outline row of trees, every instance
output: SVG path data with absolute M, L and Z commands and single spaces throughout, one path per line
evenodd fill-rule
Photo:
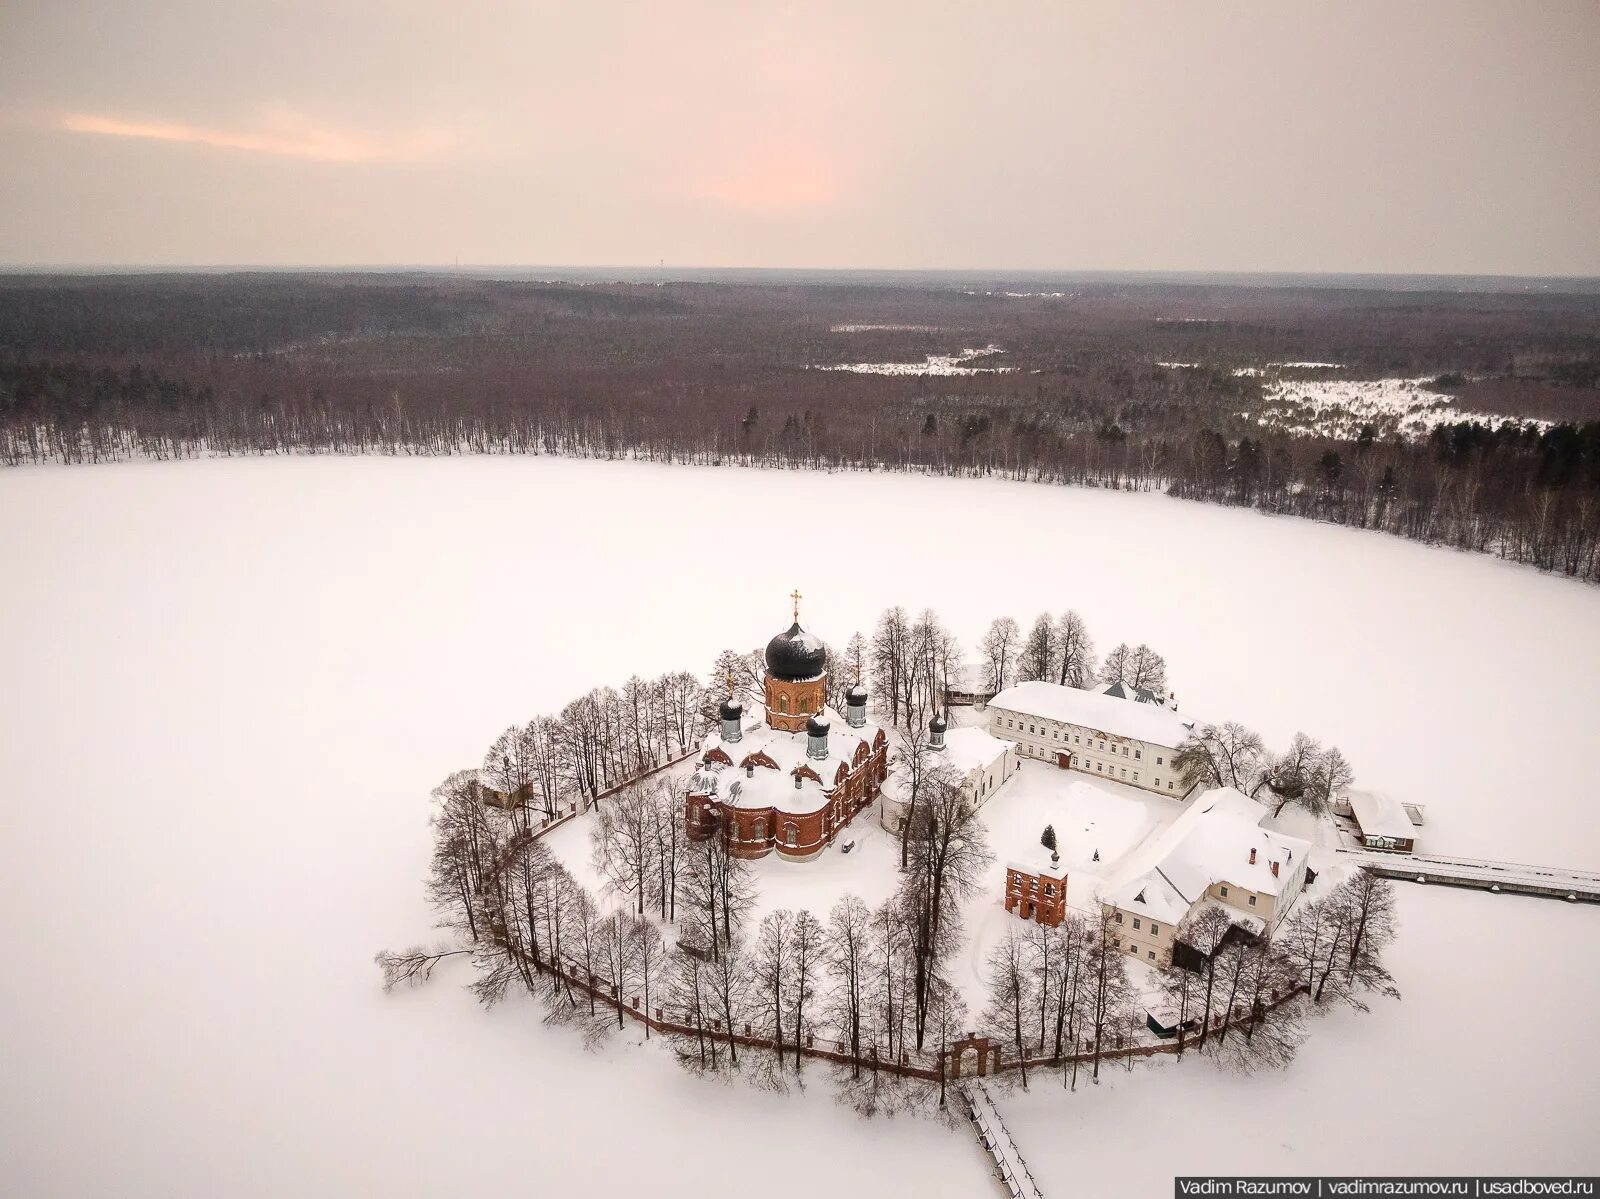
M 1304 1016 L 1327 1003 L 1344 1003 L 1364 1012 L 1369 995 L 1400 996 L 1382 959 L 1396 932 L 1392 886 L 1366 871 L 1357 871 L 1320 898 L 1302 903 L 1283 927 L 1252 932 L 1235 923 L 1220 904 L 1201 905 L 1177 928 L 1176 940 L 1189 950 L 1187 964 L 1177 963 L 1163 975 L 1160 1005 L 1174 1029 L 1179 1060 L 1192 1049 L 1239 1073 L 1287 1065 L 1304 1039 Z M 984 1022 L 1022 1062 L 1018 1080 L 1028 1086 L 1028 1061 L 1054 1063 L 1062 1070 L 1063 1084 L 1075 1089 L 1084 1054 L 1092 1080 L 1098 1081 L 1103 1053 L 1138 1043 L 1152 1002 L 1136 985 L 1111 912 L 1094 919 L 1072 911 L 1060 926 L 1013 929 L 992 949 L 987 962 L 988 1002 Z
M 1057 615 L 1040 613 L 1025 636 L 1015 619 L 1003 616 L 992 621 L 976 645 L 982 685 L 992 695 L 1019 681 L 1042 680 L 1079 688 L 1118 682 L 1163 694 L 1168 687 L 1166 661 L 1147 645 L 1118 644 L 1100 664 L 1087 624 L 1079 613 L 1070 610 Z M 963 658 L 960 642 L 930 607 L 913 617 L 903 606 L 895 606 L 882 612 L 869 641 L 853 636 L 841 663 L 869 671 L 881 709 L 886 709 L 891 724 L 908 729 L 921 725 L 945 704 L 945 693 L 962 685 Z M 847 686 L 849 679 L 837 670 L 839 686 Z
M 662 780 L 646 780 L 609 795 L 599 804 L 590 840 L 594 865 L 619 904 L 601 904 L 512 812 L 487 803 L 476 772 L 455 773 L 436 790 L 430 896 L 460 946 L 380 954 L 387 986 L 424 980 L 443 958 L 471 954 L 478 968 L 474 991 L 488 1004 L 515 988 L 537 997 L 557 1019 L 580 1023 L 591 1038 L 621 1024 L 631 996 L 689 1030 L 672 1034 L 679 1059 L 692 1070 L 746 1070 L 773 1086 L 805 1070 L 799 1047 L 819 1038 L 839 1047 L 842 1088 L 866 1111 L 944 1095 L 878 1067 L 915 1056 L 923 1066 L 960 1030 L 967 1016 L 949 976 L 950 957 L 960 945 L 959 906 L 972 895 L 990 856 L 962 787 L 930 785 L 911 832 L 909 867 L 893 897 L 875 909 L 848 894 L 822 919 L 807 911 L 769 913 L 753 931 L 748 926 L 754 890 L 746 862 L 729 855 L 721 838 L 687 841 L 674 788 Z M 611 1003 L 571 984 L 563 965 L 599 980 Z M 773 1042 L 769 1053 L 751 1054 L 736 1039 L 747 1029 Z
M 524 821 L 531 809 L 553 819 L 573 794 L 588 800 L 606 789 L 649 768 L 686 753 L 698 744 L 707 726 L 707 689 L 691 674 L 679 670 L 649 681 L 633 675 L 621 688 L 597 688 L 567 704 L 556 716 L 539 716 L 525 724 L 509 726 L 492 742 L 483 759 L 481 781 L 504 795 L 517 797 L 529 806 L 514 809 Z
M 1291 803 L 1318 817 L 1327 813 L 1335 796 L 1354 782 L 1353 769 L 1336 746 L 1325 747 L 1303 732 L 1295 733 L 1288 747 L 1280 753 L 1269 753 L 1260 734 L 1235 721 L 1216 725 L 1198 725 L 1173 758 L 1186 791 L 1195 787 L 1232 787 L 1258 800 L 1274 804 L 1274 816 Z
M 993 620 L 978 644 L 987 688 L 992 694 L 1019 682 L 1041 680 L 1078 688 L 1117 683 L 1163 694 L 1167 688 L 1166 660 L 1144 643 L 1131 647 L 1124 641 L 1111 650 L 1098 668 L 1094 644 L 1082 616 L 1070 610 L 1057 616 L 1041 612 L 1024 637 L 1017 622 L 1008 616 Z

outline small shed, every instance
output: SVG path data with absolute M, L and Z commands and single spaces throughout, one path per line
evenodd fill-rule
M 1366 848 L 1411 854 L 1415 847 L 1415 829 L 1412 819 L 1405 806 L 1385 791 L 1350 790 L 1347 794 L 1351 815 L 1357 826 L 1362 843 Z
M 1156 1036 L 1162 1039 L 1171 1039 L 1176 1036 L 1179 1030 L 1179 1022 L 1177 1012 L 1169 1008 L 1147 1010 L 1147 1028 Z M 1196 1031 L 1199 1026 L 1199 1017 L 1192 1017 L 1182 1022 L 1182 1030 L 1187 1033 Z

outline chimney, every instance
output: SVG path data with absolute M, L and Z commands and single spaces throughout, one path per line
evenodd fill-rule
M 1279 863 L 1276 861 L 1271 861 L 1271 872 L 1274 877 L 1279 876 Z
M 1255 847 L 1251 847 L 1249 854 L 1249 863 L 1253 865 L 1256 863 L 1257 857 L 1257 851 Z

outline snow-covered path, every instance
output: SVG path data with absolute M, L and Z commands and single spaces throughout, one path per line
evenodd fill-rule
M 961 1088 L 979 1143 L 994 1162 L 998 1179 L 1013 1199 L 1043 1199 L 1042 1194 L 987 1088 L 981 1080 L 974 1080 Z
M 1553 898 L 1600 902 L 1600 872 L 1478 859 L 1469 859 L 1433 854 L 1405 854 L 1342 848 L 1336 851 L 1338 862 L 1367 867 L 1387 877 L 1537 895 Z

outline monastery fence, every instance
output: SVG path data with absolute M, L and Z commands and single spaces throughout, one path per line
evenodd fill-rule
M 564 805 L 565 810 L 553 817 L 545 816 L 539 825 L 518 833 L 507 843 L 505 853 L 500 861 L 495 864 L 493 874 L 497 876 L 524 846 L 545 836 L 598 806 L 600 802 L 645 779 L 687 761 L 700 751 L 696 748 L 692 748 L 681 755 L 650 767 L 595 794 L 592 799 L 571 800 Z
M 808 1033 L 798 1051 L 800 1056 L 933 1082 L 961 1080 L 970 1054 L 976 1076 L 983 1077 L 1024 1069 L 1041 1070 L 1094 1062 L 1096 1057 L 1094 1040 L 1080 1039 L 1076 1052 L 1049 1055 L 1042 1046 L 1027 1046 L 1019 1055 L 1013 1045 L 971 1032 L 941 1052 L 903 1051 L 897 1057 L 881 1054 L 874 1043 L 853 1056 L 845 1042 Z M 777 1051 L 776 1040 L 755 1033 L 752 1024 L 744 1021 L 739 1031 L 723 1029 L 720 1018 L 697 1028 L 688 1012 L 680 1022 L 662 1005 L 644 1005 L 641 996 L 617 996 L 615 988 L 571 959 L 559 964 L 523 957 L 540 974 L 559 976 L 564 984 L 586 994 L 611 1011 L 664 1035 L 709 1039 L 747 1049 Z M 659 763 L 598 793 L 588 802 L 571 801 L 567 811 L 515 836 L 495 869 L 496 874 L 529 842 L 537 840 L 628 787 L 692 758 L 699 750 L 692 749 L 678 757 Z M 1178 1053 L 1178 1039 L 1146 1041 L 1135 1035 L 1112 1034 L 1097 1054 L 1102 1063 Z M 1212 1031 L 1246 1026 L 1254 1019 L 1247 1006 L 1213 1015 Z M 1274 991 L 1264 1010 L 1270 1011 L 1309 991 L 1302 983 L 1282 993 Z M 795 1055 L 796 1046 L 785 1041 L 784 1055 Z M 1184 1047 L 1199 1034 L 1188 1034 Z M 494 939 L 504 948 L 505 942 L 497 935 Z
M 923 1080 L 955 1082 L 962 1078 L 969 1055 L 973 1056 L 977 1078 L 1023 1069 L 1024 1057 L 1015 1053 L 1015 1047 L 971 1032 L 941 1052 L 902 1051 L 897 1059 L 880 1053 L 876 1044 L 863 1046 L 858 1056 L 852 1055 L 844 1041 L 807 1033 L 799 1055 Z M 565 984 L 593 998 L 610 1011 L 665 1035 L 713 1039 L 724 1046 L 730 1042 L 741 1048 L 776 1051 L 776 1041 L 755 1032 L 750 1021 L 730 1033 L 717 1018 L 698 1028 L 687 1011 L 680 1022 L 665 1006 L 643 1007 L 640 996 L 618 996 L 611 984 L 585 970 L 580 963 L 569 960 L 558 968 L 547 962 L 539 964 L 540 972 L 557 974 Z M 1178 1053 L 1177 1039 L 1139 1043 L 1139 1038 L 1120 1035 L 1108 1036 L 1098 1056 L 1102 1063 Z M 1026 1067 L 1031 1070 L 1059 1068 L 1073 1064 L 1092 1064 L 1096 1056 L 1093 1039 L 1082 1039 L 1077 1053 L 1047 1054 L 1042 1046 L 1027 1046 Z M 1241 1030 L 1254 1020 L 1247 1005 L 1234 1008 L 1234 1012 L 1213 1013 L 1212 1032 L 1220 1032 L 1226 1022 L 1230 1030 Z M 1275 992 L 1263 1009 L 1268 1012 L 1309 992 L 1301 983 L 1285 992 Z M 1192 1048 L 1200 1032 L 1186 1034 L 1184 1048 Z M 786 1040 L 782 1050 L 787 1057 L 796 1054 L 796 1047 Z

